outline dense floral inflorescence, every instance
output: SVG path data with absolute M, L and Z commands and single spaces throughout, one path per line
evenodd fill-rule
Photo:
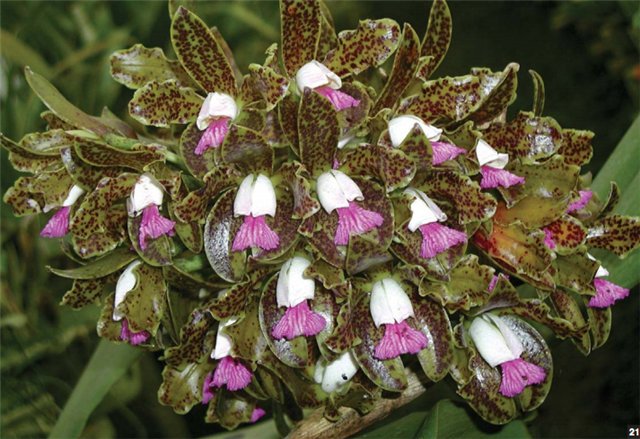
M 15 169 L 26 172 L 4 196 L 18 216 L 54 211 L 40 235 L 61 240 L 67 253 L 82 266 L 53 272 L 74 280 L 62 303 L 77 308 L 99 301 L 104 307 L 97 328 L 101 337 L 162 352 L 165 365 L 158 399 L 183 414 L 198 404 L 207 404 L 206 420 L 230 428 L 259 419 L 272 404 L 293 401 L 301 408 L 325 407 L 325 415 L 333 420 L 344 404 L 365 413 L 390 392 L 402 392 L 407 386 L 406 364 L 419 365 L 431 382 L 451 374 L 459 393 L 488 422 L 504 423 L 541 405 L 550 388 L 553 370 L 550 348 L 528 321 L 546 326 L 559 338 L 570 338 L 585 355 L 605 342 L 611 326 L 611 306 L 630 292 L 606 279 L 608 272 L 589 252 L 599 248 L 623 256 L 639 246 L 639 219 L 610 214 L 619 194 L 615 184 L 604 202 L 588 189 L 590 178 L 579 173 L 591 156 L 591 132 L 561 128 L 554 119 L 542 115 L 544 94 L 541 78 L 532 71 L 536 91 L 533 110 L 506 117 L 508 106 L 515 101 L 518 65 L 510 64 L 501 72 L 477 67 L 461 77 L 432 77 L 450 44 L 451 20 L 445 0 L 435 0 L 422 42 L 412 27 L 386 19 L 360 21 L 358 29 L 336 33 L 325 4 L 311 0 L 281 0 L 282 41 L 269 47 L 265 61 L 242 74 L 221 34 L 184 7 L 174 11 L 170 32 L 177 60 L 167 59 L 160 49 L 138 45 L 112 55 L 112 77 L 135 91 L 128 107 L 136 128 L 107 111 L 97 118 L 74 108 L 44 79 L 27 68 L 27 81 L 47 106 L 47 131 L 28 135 L 17 143 L 1 137 Z M 381 76 L 379 67 L 394 55 L 388 74 Z

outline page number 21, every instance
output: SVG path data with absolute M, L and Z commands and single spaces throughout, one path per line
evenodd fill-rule
M 629 427 L 628 428 L 628 437 L 640 437 L 640 426 L 631 426 Z

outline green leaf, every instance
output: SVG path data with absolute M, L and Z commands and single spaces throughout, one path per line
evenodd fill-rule
M 65 278 L 90 280 L 103 277 L 115 272 L 122 268 L 136 258 L 136 254 L 125 248 L 122 248 L 110 253 L 106 256 L 80 267 L 72 269 L 58 269 L 47 266 L 48 270 L 57 275 Z
M 174 80 L 170 80 L 163 82 L 150 82 L 136 91 L 133 98 L 129 103 L 129 111 L 132 117 L 142 124 L 160 127 L 168 127 L 172 124 L 184 124 L 195 120 L 203 104 L 203 99 L 192 88 L 182 87 Z
M 37 71 L 42 73 L 45 77 L 51 79 L 52 73 L 52 69 L 41 55 L 24 42 L 11 33 L 0 28 L 0 47 L 4 58 L 10 63 L 22 66 L 30 66 Z
M 319 2 L 303 0 L 281 0 L 280 5 L 282 56 L 285 68 L 291 77 L 294 77 L 300 67 L 309 62 L 316 59 L 316 54 L 321 33 L 320 24 L 320 11 Z
M 52 439 L 60 438 L 65 439 L 78 438 L 82 432 L 90 415 L 112 387 L 138 358 L 143 351 L 132 347 L 126 344 L 115 344 L 102 339 L 81 376 L 54 427 L 49 436 Z

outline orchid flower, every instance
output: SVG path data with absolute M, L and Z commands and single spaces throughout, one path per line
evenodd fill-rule
M 384 219 L 379 213 L 367 210 L 359 206 L 355 201 L 363 201 L 364 197 L 360 189 L 354 181 L 341 171 L 333 170 L 319 175 L 317 182 L 317 191 L 319 200 L 325 211 L 329 214 L 337 209 L 339 221 L 334 240 L 335 245 L 348 245 L 350 236 L 362 234 L 382 225 Z
M 121 322 L 121 332 L 120 336 L 121 340 L 129 342 L 132 345 L 138 345 L 147 341 L 152 336 L 149 332 L 145 330 L 138 332 L 131 331 L 126 317 L 122 312 L 118 310 L 118 306 L 124 301 L 128 293 L 136 287 L 138 280 L 136 275 L 133 271 L 137 266 L 141 264 L 141 261 L 135 260 L 126 267 L 117 280 L 115 291 L 115 296 L 112 319 Z
M 74 184 L 71 188 L 65 200 L 63 201 L 62 206 L 50 219 L 40 233 L 40 236 L 47 238 L 57 238 L 65 236 L 69 232 L 70 212 L 71 207 L 85 192 L 82 188 Z
M 413 308 L 410 299 L 399 283 L 390 277 L 374 283 L 372 289 L 370 307 L 370 311 L 376 327 L 385 326 L 385 333 L 382 339 L 375 347 L 374 356 L 379 359 L 384 360 L 394 358 L 407 353 L 416 354 L 427 346 L 427 338 L 423 333 L 410 327 L 405 320 L 411 317 L 415 317 Z
M 579 198 L 577 201 L 570 203 L 567 208 L 566 213 L 572 213 L 582 209 L 587 205 L 593 196 L 593 192 L 590 190 L 580 190 L 579 193 Z
M 285 338 L 289 340 L 302 335 L 307 336 L 314 336 L 326 327 L 326 320 L 319 314 L 310 310 L 308 300 L 314 299 L 315 289 L 315 283 L 313 279 L 304 276 L 305 269 L 312 263 L 299 255 L 290 259 L 282 265 L 279 275 L 276 290 L 276 295 L 278 307 L 287 307 L 285 314 L 272 330 L 273 337 L 277 339 Z
M 238 114 L 238 108 L 233 97 L 227 94 L 214 92 L 208 94 L 202 106 L 197 119 L 197 126 L 199 130 L 204 131 L 194 151 L 196 155 L 202 155 L 208 148 L 217 148 L 221 146 L 228 131 L 229 127 L 229 122 L 236 118 Z
M 343 92 L 339 91 L 342 85 L 341 78 L 334 73 L 325 66 L 314 59 L 300 68 L 296 74 L 296 82 L 298 89 L 302 93 L 306 87 L 312 89 L 319 94 L 327 98 L 337 111 L 347 108 L 355 107 L 359 105 L 360 101 Z
M 509 172 L 504 169 L 509 160 L 509 154 L 499 153 L 483 140 L 479 138 L 476 148 L 476 154 L 481 170 L 482 179 L 480 184 L 481 188 L 486 189 L 501 187 L 507 188 L 519 184 L 524 184 L 525 179 Z
M 139 242 L 140 248 L 144 251 L 147 246 L 147 238 L 156 239 L 163 235 L 174 236 L 174 230 L 175 222 L 168 219 L 160 215 L 158 206 L 161 206 L 163 202 L 164 192 L 162 185 L 150 174 L 146 173 L 140 176 L 131 193 L 128 205 L 130 216 L 136 216 L 142 213 L 142 218 L 139 231 Z
M 314 379 L 316 383 L 320 384 L 323 390 L 329 394 L 343 387 L 357 372 L 358 366 L 351 351 L 345 351 L 335 360 L 327 364 L 325 360 L 321 359 L 316 363 L 314 374 Z
M 612 306 L 617 301 L 627 297 L 631 291 L 602 278 L 610 275 L 607 269 L 600 265 L 595 275 L 593 283 L 596 293 L 588 302 L 588 306 L 594 308 L 606 308 Z M 588 258 L 594 261 L 597 260 L 587 253 Z
M 489 313 L 473 319 L 469 330 L 469 334 L 482 358 L 492 367 L 501 366 L 502 376 L 499 392 L 506 397 L 513 397 L 520 394 L 527 386 L 542 383 L 546 377 L 546 372 L 544 368 L 526 361 L 520 357 L 524 351 L 524 347 L 516 335 L 500 317 Z
M 410 206 L 412 214 L 408 227 L 412 233 L 419 229 L 423 236 L 420 254 L 422 258 L 432 258 L 452 247 L 467 241 L 467 234 L 445 226 L 439 223 L 448 220 L 446 214 L 422 191 L 412 188 L 408 188 L 403 192 L 414 197 L 414 199 Z
M 461 154 L 466 153 L 466 150 L 458 147 L 450 143 L 439 141 L 443 130 L 426 123 L 421 119 L 412 115 L 403 115 L 391 119 L 388 123 L 388 131 L 393 147 L 399 147 L 417 124 L 431 144 L 433 152 L 432 161 L 432 165 L 438 165 L 454 158 Z
M 244 220 L 234 239 L 232 246 L 232 251 L 242 251 L 248 248 L 256 247 L 266 250 L 276 249 L 280 243 L 279 236 L 266 223 L 265 215 L 275 216 L 276 210 L 276 196 L 274 188 L 269 178 L 262 174 L 249 174 L 240 185 L 234 201 L 234 216 L 244 216 Z

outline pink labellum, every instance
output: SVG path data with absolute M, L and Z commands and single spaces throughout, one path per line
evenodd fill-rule
M 253 423 L 257 422 L 260 419 L 266 414 L 265 410 L 259 407 L 256 407 L 252 412 L 250 422 Z
M 40 233 L 40 237 L 51 238 L 57 238 L 65 236 L 68 232 L 69 228 L 70 206 L 66 206 L 59 209 L 51 218 L 47 223 Z
M 213 398 L 215 394 L 212 389 L 213 381 L 213 373 L 211 372 L 206 375 L 203 386 L 202 395 L 202 404 L 208 404 Z
M 232 246 L 232 251 L 242 251 L 249 248 L 256 247 L 265 250 L 275 250 L 279 245 L 279 236 L 268 225 L 265 220 L 265 214 L 255 217 L 251 215 L 246 215 L 244 220 L 234 239 Z
M 437 222 L 432 222 L 434 223 L 425 224 L 419 227 L 423 237 L 420 254 L 422 258 L 432 258 L 452 247 L 458 245 L 467 241 L 467 237 L 466 233 L 447 227 Z
M 500 365 L 502 369 L 502 379 L 499 391 L 503 395 L 507 397 L 513 397 L 519 394 L 524 390 L 526 386 L 542 383 L 547 375 L 544 368 L 525 361 L 518 357 L 517 359 L 505 362 Z
M 284 315 L 272 330 L 272 336 L 276 339 L 280 339 L 285 338 L 289 340 L 302 335 L 307 336 L 313 336 L 323 330 L 326 325 L 325 319 L 319 314 L 309 309 L 308 301 L 304 301 L 295 306 L 287 308 Z
M 605 308 L 611 306 L 617 301 L 627 297 L 629 294 L 630 290 L 626 288 L 617 285 L 604 279 L 596 278 L 593 282 L 597 294 L 591 298 L 588 304 L 589 307 L 598 308 Z
M 556 247 L 556 245 L 553 239 L 553 232 L 547 228 L 543 229 L 545 235 L 544 242 L 544 243 L 550 250 L 554 250 Z
M 482 189 L 487 189 L 499 187 L 507 188 L 516 185 L 525 183 L 525 179 L 502 169 L 494 168 L 490 166 L 482 166 L 481 169 L 482 179 L 480 185 Z
M 252 374 L 246 366 L 230 356 L 227 356 L 222 358 L 215 369 L 212 384 L 215 387 L 219 388 L 225 385 L 229 391 L 235 391 L 245 388 L 251 382 Z
M 438 165 L 447 161 L 453 159 L 459 155 L 466 153 L 467 151 L 454 145 L 449 143 L 436 141 L 432 141 L 431 144 L 433 152 L 432 161 L 432 165 Z
M 140 248 L 144 251 L 147 246 L 147 238 L 156 239 L 164 235 L 174 236 L 174 230 L 175 222 L 161 216 L 157 205 L 151 204 L 143 210 L 139 231 L 139 242 Z
M 228 131 L 229 127 L 229 117 L 221 117 L 210 122 L 208 126 L 203 133 L 194 151 L 195 155 L 202 155 L 207 150 L 211 148 L 217 148 L 221 146 Z
M 427 346 L 427 338 L 423 333 L 412 328 L 404 321 L 399 323 L 385 324 L 385 333 L 382 339 L 375 347 L 374 356 L 381 360 L 391 359 L 407 353 L 412 354 L 416 354 Z
M 348 207 L 336 209 L 338 214 L 339 220 L 334 240 L 335 245 L 347 245 L 349 241 L 350 236 L 362 234 L 382 225 L 384 219 L 379 213 L 367 210 L 361 207 L 353 201 L 348 201 Z
M 123 319 L 121 322 L 121 332 L 120 336 L 121 340 L 126 341 L 135 346 L 143 343 L 147 341 L 151 336 L 149 332 L 145 330 L 138 332 L 134 332 L 130 330 L 129 325 L 127 319 Z
M 337 111 L 347 108 L 355 107 L 359 105 L 360 101 L 345 93 L 338 90 L 333 89 L 327 86 L 324 86 L 313 89 L 318 93 L 323 96 L 329 99 L 329 100 Z
M 572 213 L 579 210 L 583 209 L 588 203 L 591 199 L 593 195 L 593 192 L 589 190 L 584 191 L 579 191 L 579 200 L 569 204 L 566 211 L 568 213 Z

